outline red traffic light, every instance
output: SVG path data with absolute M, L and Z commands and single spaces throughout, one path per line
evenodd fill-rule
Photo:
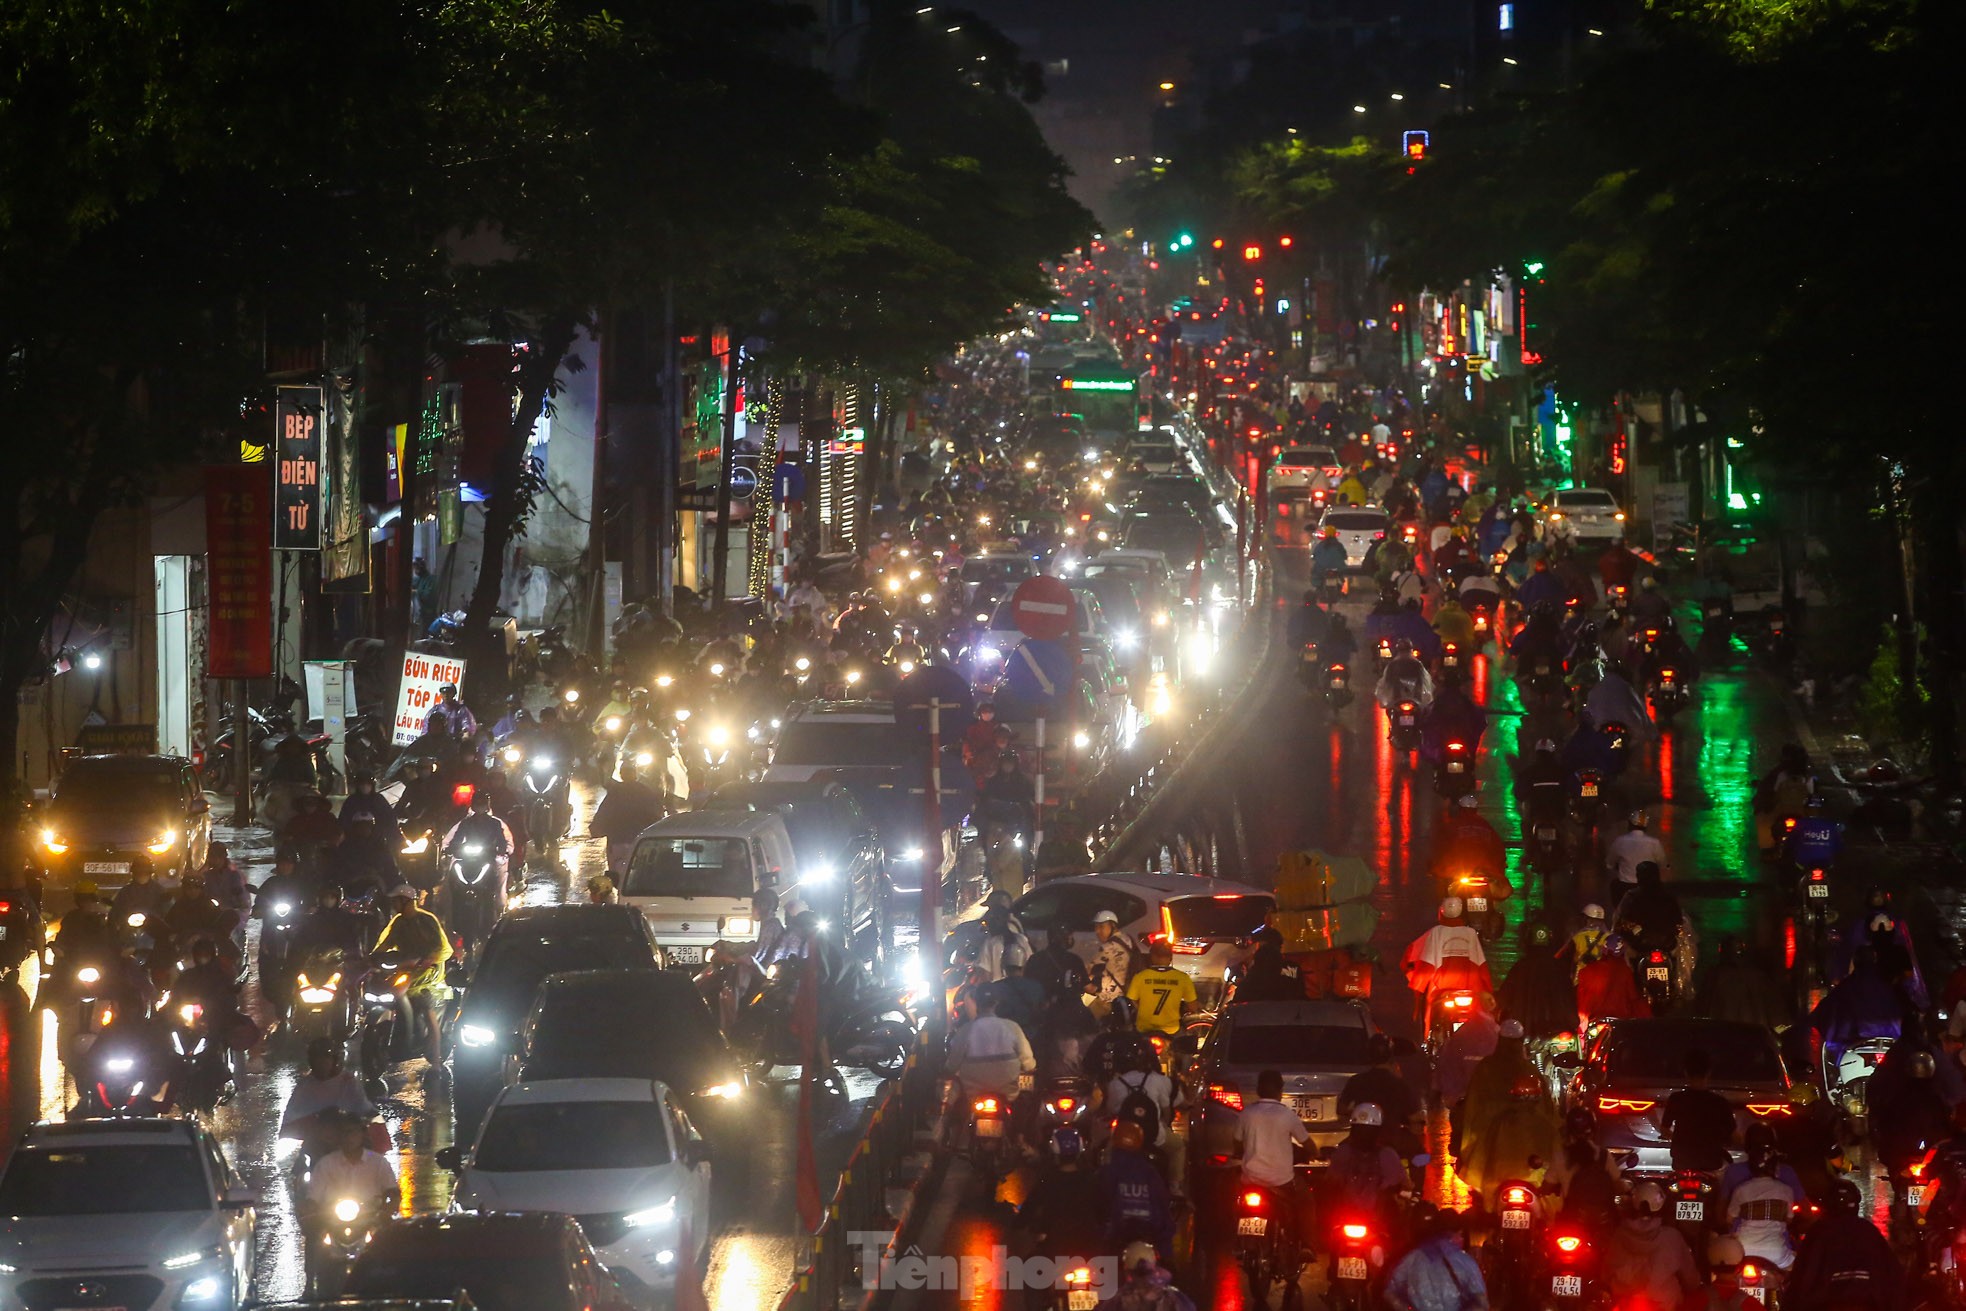
M 1286 235 L 1279 238 L 1279 246 L 1283 248 L 1290 248 L 1293 244 L 1293 237 Z
M 1255 261 L 1261 258 L 1261 249 L 1259 245 L 1252 244 L 1244 246 L 1242 254 L 1245 261 Z

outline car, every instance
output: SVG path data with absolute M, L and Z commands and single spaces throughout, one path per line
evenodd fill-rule
M 1006 595 L 1025 579 L 1034 576 L 1039 570 L 1028 552 L 1019 551 L 987 552 L 966 558 L 958 571 L 958 576 L 963 586 L 965 605 L 974 605 L 978 597 L 986 592 L 995 596 Z
M 1625 533 L 1626 517 L 1611 492 L 1594 488 L 1569 488 L 1551 493 L 1543 511 L 1553 536 L 1568 539 L 1580 545 L 1594 543 L 1601 544 L 1622 539 Z
M 1176 473 L 1185 470 L 1186 462 L 1180 450 L 1172 440 L 1136 440 L 1127 443 L 1121 458 L 1123 465 L 1134 468 L 1143 468 L 1148 474 L 1159 475 Z
M 1198 517 L 1208 514 L 1214 503 L 1214 496 L 1205 480 L 1198 475 L 1177 473 L 1150 476 L 1141 482 L 1133 492 L 1125 509 L 1149 511 L 1175 506 L 1185 507 Z
M 1337 506 L 1327 508 L 1319 520 L 1317 533 L 1321 537 L 1326 529 L 1334 529 L 1347 554 L 1347 567 L 1356 571 L 1364 566 L 1367 553 L 1376 541 L 1383 540 L 1391 529 L 1391 518 L 1384 510 L 1366 507 Z
M 1350 1130 L 1337 1113 L 1338 1096 L 1349 1079 L 1372 1064 L 1366 1048 L 1375 1028 L 1363 1002 L 1329 1000 L 1241 1002 L 1223 1009 L 1204 1038 L 1192 1069 L 1193 1092 L 1189 1139 L 1190 1179 L 1221 1178 L 1239 1154 L 1235 1141 L 1236 1124 L 1243 1107 L 1256 1099 L 1256 1079 L 1263 1070 L 1277 1070 L 1284 1077 L 1284 1100 L 1305 1121 L 1317 1149 L 1334 1147 Z
M 1167 562 L 1171 570 L 1186 574 L 1206 549 L 1209 536 L 1206 523 L 1182 506 L 1168 506 L 1149 511 L 1134 511 L 1122 522 L 1121 549 L 1159 552 Z
M 1096 912 L 1110 910 L 1118 917 L 1120 929 L 1144 948 L 1164 937 L 1174 944 L 1174 966 L 1193 977 L 1204 1009 L 1218 1002 L 1228 966 L 1246 954 L 1239 944 L 1263 924 L 1276 901 L 1269 891 L 1228 880 L 1184 874 L 1136 873 L 1132 871 L 1071 876 L 1051 880 L 1019 897 L 1012 906 L 1034 948 L 1045 946 L 1051 927 L 1062 924 L 1074 934 L 1074 950 L 1090 963 L 1096 949 L 1091 925 Z M 982 914 L 980 903 L 962 918 Z
M 927 740 L 897 723 L 891 702 L 868 700 L 802 702 L 787 709 L 763 781 L 770 784 L 830 780 L 845 786 L 875 824 L 896 894 L 918 893 L 926 859 L 933 852 L 943 874 L 953 865 L 955 845 L 948 828 L 931 838 L 924 835 L 925 817 L 919 789 L 925 786 L 928 763 Z M 962 776 L 959 745 L 945 741 L 943 766 L 945 782 Z M 945 806 L 950 819 L 960 812 Z
M 191 760 L 161 755 L 89 755 L 71 760 L 60 774 L 41 825 L 39 839 L 47 878 L 67 883 L 83 878 L 105 886 L 108 880 L 127 880 L 137 866 L 148 867 L 161 878 L 204 867 L 213 830 L 210 810 Z
M 519 1050 L 521 1030 L 541 982 L 551 974 L 584 969 L 658 969 L 659 951 L 645 915 L 630 905 L 573 904 L 516 908 L 506 912 L 492 928 L 449 1031 L 454 1042 L 451 1057 L 458 1133 L 466 1135 L 495 1089 L 502 1084 L 507 1056 Z
M 341 1296 L 360 1305 L 362 1299 L 451 1299 L 462 1290 L 474 1311 L 627 1311 L 634 1306 L 571 1214 L 479 1214 L 455 1213 L 395 1218 L 381 1226 L 352 1263 Z M 595 1215 L 597 1223 L 615 1218 Z
M 265 1303 L 256 1303 L 252 1311 L 322 1311 L 325 1307 L 333 1311 L 478 1311 L 466 1294 L 460 1297 L 424 1298 L 383 1297 L 367 1298 L 339 1298 L 329 1304 L 318 1301 Z
M 234 1175 L 213 1136 L 195 1120 L 139 1117 L 36 1124 L 21 1136 L 0 1179 L 0 1306 L 33 1308 L 76 1307 L 154 1311 L 237 1308 L 251 1298 L 257 1199 Z
M 1079 603 L 1084 606 L 1089 598 L 1095 601 L 1109 642 L 1117 654 L 1131 661 L 1144 654 L 1144 617 L 1132 583 L 1120 572 L 1103 572 L 1092 576 L 1078 575 L 1065 580 Z
M 776 812 L 785 824 L 798 862 L 800 896 L 841 928 L 843 942 L 858 944 L 869 959 L 886 949 L 891 930 L 888 918 L 888 882 L 884 856 L 874 823 L 844 784 L 809 780 L 802 783 L 754 783 L 726 785 L 713 794 L 709 803 L 714 809 L 743 808 Z
M 1293 446 L 1281 449 L 1269 473 L 1269 483 L 1273 494 L 1278 490 L 1288 488 L 1314 489 L 1335 487 L 1344 471 L 1333 449 L 1321 446 Z
M 682 973 L 639 970 L 581 970 L 553 975 L 541 982 L 523 1030 L 521 1050 L 507 1064 L 506 1084 L 596 1078 L 629 1078 L 658 1081 L 666 1085 L 693 1119 L 719 1138 L 738 1127 L 734 1117 L 748 1110 L 747 1078 L 692 978 Z
M 455 1209 L 502 1213 L 558 1213 L 577 1217 L 596 1257 L 636 1301 L 647 1302 L 672 1286 L 685 1243 L 695 1245 L 695 1268 L 701 1271 L 712 1231 L 710 1150 L 675 1095 L 662 1082 L 641 1078 L 579 1078 L 521 1082 L 500 1091 L 467 1154 L 448 1148 L 438 1162 L 458 1171 L 452 1202 Z
M 1658 1128 L 1664 1100 L 1686 1084 L 1685 1061 L 1689 1052 L 1702 1049 L 1712 1061 L 1711 1088 L 1736 1107 L 1737 1127 L 1741 1131 L 1758 1119 L 1780 1120 L 1790 1114 L 1790 1080 L 1773 1035 L 1762 1025 L 1696 1018 L 1662 1017 L 1613 1020 L 1606 1024 L 1583 1055 L 1561 1058 L 1575 1069 L 1565 1095 L 1567 1109 L 1585 1108 L 1597 1116 L 1598 1138 L 1621 1174 L 1670 1175 L 1670 1146 Z
M 802 897 L 797 860 L 784 821 L 776 812 L 733 810 L 688 810 L 663 818 L 638 836 L 620 887 L 621 901 L 647 916 L 666 967 L 701 967 L 711 946 L 720 939 L 746 940 L 756 935 L 752 904 L 756 892 L 771 889 L 788 903 Z
M 991 683 L 996 681 L 1013 652 L 1028 639 L 1016 626 L 1013 598 L 1005 597 L 991 614 L 987 627 L 978 637 L 968 653 L 969 675 L 973 683 Z M 1086 592 L 1076 594 L 1079 630 L 1085 634 L 1102 635 L 1109 629 L 1096 594 Z

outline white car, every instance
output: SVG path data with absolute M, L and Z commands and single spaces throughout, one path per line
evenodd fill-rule
M 1329 447 L 1299 446 L 1281 449 L 1269 473 L 1270 486 L 1273 491 L 1286 488 L 1334 488 L 1342 475 L 1343 470 L 1334 451 Z
M 970 661 L 969 675 L 973 683 L 993 682 L 1003 670 L 1009 658 L 1027 639 L 1012 620 L 1013 600 L 1008 597 L 999 603 L 990 619 L 988 628 L 980 635 L 969 653 Z M 1079 632 L 1089 637 L 1102 638 L 1109 635 L 1097 598 L 1088 592 L 1075 589 L 1074 596 L 1077 603 Z
M 1184 463 L 1183 457 L 1173 441 L 1142 441 L 1136 440 L 1127 445 L 1122 456 L 1122 463 L 1128 466 L 1141 465 L 1148 474 L 1167 474 L 1182 471 Z
M 1263 925 L 1276 900 L 1269 891 L 1232 881 L 1195 875 L 1117 872 L 1051 879 L 1011 905 L 1034 949 L 1044 946 L 1051 927 L 1061 924 L 1072 931 L 1074 951 L 1089 962 L 1097 949 L 1092 916 L 1108 909 L 1118 917 L 1120 930 L 1144 950 L 1159 938 L 1173 943 L 1173 965 L 1194 979 L 1203 1007 L 1212 1008 L 1219 999 L 1227 969 L 1248 953 L 1238 944 Z M 981 903 L 972 910 L 980 915 Z
M 1348 566 L 1355 569 L 1363 567 L 1367 553 L 1376 541 L 1385 539 L 1391 527 L 1391 517 L 1381 509 L 1345 506 L 1328 508 L 1319 521 L 1317 535 L 1321 537 L 1327 528 L 1335 529 L 1339 540 L 1346 550 Z
M 458 1171 L 451 1205 L 457 1210 L 566 1213 L 577 1216 L 597 1256 L 631 1296 L 652 1303 L 659 1291 L 672 1287 L 684 1234 L 699 1248 L 695 1268 L 701 1270 L 711 1234 L 709 1149 L 665 1084 L 644 1079 L 592 1078 L 521 1083 L 502 1089 L 492 1103 L 468 1157 L 451 1148 L 439 1153 L 439 1163 Z
M 1610 492 L 1593 488 L 1573 488 L 1552 492 L 1545 509 L 1545 516 L 1553 536 L 1580 544 L 1615 542 L 1625 535 L 1626 516 Z
M 35 1125 L 22 1136 L 0 1178 L 0 1306 L 128 1311 L 234 1311 L 250 1299 L 256 1224 L 254 1195 L 238 1183 L 213 1137 L 195 1121 L 170 1119 L 83 1120 Z

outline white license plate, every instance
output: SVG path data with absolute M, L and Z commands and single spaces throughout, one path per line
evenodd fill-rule
M 1362 1281 L 1367 1278 L 1367 1262 L 1364 1257 L 1354 1256 L 1340 1256 L 1336 1263 L 1336 1279 Z
M 1401 726 L 1411 726 L 1416 722 L 1413 715 L 1399 715 L 1398 721 Z
M 1925 1185 L 1914 1185 L 1907 1188 L 1907 1201 L 1909 1206 L 1913 1208 L 1923 1207 L 1927 1189 Z
M 1766 1290 L 1760 1286 L 1753 1287 L 1743 1286 L 1742 1291 L 1746 1296 L 1763 1305 L 1766 1305 Z
M 1465 902 L 1465 909 L 1472 913 L 1486 913 L 1489 908 L 1488 897 L 1468 897 Z
M 1346 680 L 1343 678 L 1335 677 L 1330 680 L 1330 686 L 1333 688 L 1344 688 L 1346 685 Z
M 1094 1311 L 1099 1300 L 1097 1291 L 1092 1289 L 1071 1289 L 1067 1295 L 1067 1311 Z
M 1258 1216 L 1245 1216 L 1238 1219 L 1237 1234 L 1244 1235 L 1263 1236 L 1267 1231 L 1267 1218 Z
M 1647 981 L 1666 981 L 1669 976 L 1668 968 L 1661 966 L 1647 967 L 1646 976 Z
M 85 874 L 129 874 L 132 867 L 130 862 L 98 861 L 85 861 L 82 868 Z
M 1448 772 L 1456 774 L 1463 773 L 1465 767 L 1463 762 L 1457 760 L 1448 763 Z
M 1552 828 L 1537 828 L 1534 833 L 1538 840 L 1546 842 L 1554 841 L 1556 837 L 1556 830 Z
M 998 1139 L 1003 1136 L 1004 1124 L 1001 1119 L 991 1118 L 977 1120 L 975 1124 L 975 1135 L 980 1138 Z
M 702 964 L 704 957 L 704 948 L 699 945 L 691 946 L 675 945 L 664 948 L 666 959 L 671 965 L 684 964 Z
M 1582 1277 L 1577 1275 L 1557 1275 L 1552 1277 L 1551 1290 L 1553 1296 L 1562 1297 L 1582 1297 Z
M 1704 1202 L 1699 1200 L 1678 1200 L 1675 1206 L 1675 1219 L 1679 1221 L 1699 1223 L 1704 1221 L 1705 1211 Z
M 1531 1213 L 1525 1210 L 1506 1210 L 1502 1213 L 1501 1222 L 1501 1227 L 1506 1230 L 1527 1230 L 1531 1223 Z
M 1443 660 L 1444 667 L 1451 668 L 1458 666 L 1459 661 L 1457 656 L 1446 656 Z
M 1812 899 L 1827 899 L 1829 895 L 1829 888 L 1827 884 L 1813 883 L 1808 886 L 1808 897 Z

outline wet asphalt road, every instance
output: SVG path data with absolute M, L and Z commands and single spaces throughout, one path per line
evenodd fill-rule
M 1380 956 L 1371 1010 L 1381 1028 L 1418 1039 L 1419 1031 L 1398 964 L 1409 943 L 1434 922 L 1441 890 L 1429 871 L 1435 825 L 1445 812 L 1429 765 L 1412 766 L 1389 746 L 1385 716 L 1371 700 L 1369 683 L 1354 682 L 1354 702 L 1334 715 L 1299 685 L 1293 661 L 1282 661 L 1254 694 L 1262 701 L 1225 774 L 1204 785 L 1218 794 L 1194 799 L 1219 811 L 1234 800 L 1253 871 L 1271 871 L 1280 853 L 1306 847 L 1362 856 L 1380 876 L 1373 900 L 1382 914 L 1372 944 Z M 1645 804 L 1671 861 L 1667 877 L 1695 928 L 1705 960 L 1723 935 L 1744 938 L 1770 962 L 1779 963 L 1784 915 L 1755 849 L 1751 800 L 1754 778 L 1773 767 L 1779 747 L 1797 734 L 1777 685 L 1737 649 L 1707 667 L 1688 708 L 1634 758 L 1606 815 L 1621 816 L 1634 804 Z M 1491 971 L 1499 984 L 1518 955 L 1516 930 L 1527 914 L 1544 913 L 1566 934 L 1577 906 L 1606 898 L 1602 871 L 1581 861 L 1572 879 L 1545 880 L 1522 869 L 1521 822 L 1510 785 L 1515 758 L 1545 735 L 1562 742 L 1571 729 L 1567 714 L 1526 714 L 1515 684 L 1491 644 L 1475 662 L 1471 694 L 1489 715 L 1478 767 L 1481 812 L 1509 844 L 1510 875 L 1517 893 L 1506 909 L 1508 931 L 1488 943 Z M 1007 1237 L 999 1215 L 988 1210 L 965 1162 L 955 1159 L 921 1241 L 924 1252 L 984 1258 Z M 1236 1308 L 1246 1302 L 1245 1286 L 1232 1260 L 1186 1264 L 1182 1284 L 1199 1305 Z M 954 1291 L 900 1292 L 896 1308 L 955 1307 L 976 1311 L 1019 1305 L 1016 1294 L 979 1286 L 967 1298 Z M 1278 552 L 1275 594 L 1295 599 L 1306 584 L 1303 552 Z M 1437 1165 L 1428 1186 L 1442 1200 L 1465 1199 L 1465 1189 Z M 1343 606 L 1356 633 L 1366 606 L 1351 600 Z M 1444 1158 L 1445 1119 L 1435 1116 L 1435 1156 Z M 1027 1181 L 1015 1177 L 1003 1188 L 1002 1200 L 1016 1201 Z M 1623 830 L 1622 820 L 1607 820 L 1606 839 Z M 1268 886 L 1271 876 L 1258 872 L 1251 881 Z
M 742 1185 L 719 1178 L 715 1206 L 719 1231 L 704 1278 L 708 1304 L 717 1311 L 748 1311 L 776 1305 L 796 1260 L 794 1173 L 798 1088 L 795 1069 L 778 1069 L 767 1086 L 754 1090 L 750 1170 Z M 278 1035 L 247 1058 L 237 1094 L 211 1120 L 232 1165 L 259 1196 L 258 1295 L 273 1300 L 300 1296 L 304 1283 L 291 1188 L 295 1143 L 278 1141 L 276 1132 L 289 1091 L 304 1067 L 301 1043 Z M 28 1010 L 38 979 L 31 961 L 19 987 L 0 988 L 0 1142 L 11 1143 L 23 1127 L 41 1119 L 60 1118 L 73 1099 L 73 1090 L 54 1054 L 51 1017 Z M 380 1108 L 394 1145 L 389 1155 L 401 1181 L 403 1214 L 444 1210 L 450 1203 L 452 1177 L 432 1160 L 434 1151 L 454 1141 L 448 1086 L 428 1080 L 425 1063 L 417 1059 L 391 1073 L 391 1094 Z M 844 1071 L 846 1096 L 820 1097 L 815 1137 L 821 1181 L 836 1178 L 865 1124 L 879 1081 L 861 1071 Z M 560 900 L 606 866 L 600 842 L 574 839 L 562 844 L 554 861 L 535 860 L 526 877 L 526 899 L 536 904 Z M 219 830 L 250 881 L 257 882 L 270 866 L 271 838 L 265 829 Z M 593 789 L 576 782 L 574 833 L 582 833 L 598 799 Z M 248 1006 L 257 1004 L 256 980 L 248 980 Z M 51 896 L 51 919 L 67 904 Z M 249 937 L 246 959 L 256 961 L 256 945 Z

